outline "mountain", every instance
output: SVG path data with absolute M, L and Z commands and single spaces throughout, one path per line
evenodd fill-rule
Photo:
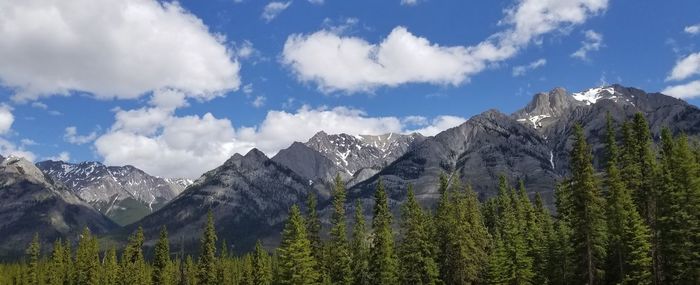
M 93 233 L 104 234 L 118 226 L 62 185 L 56 183 L 30 162 L 22 158 L 11 156 L 7 158 L 0 156 L 0 237 L 0 251 L 3 257 L 21 255 L 35 233 L 38 233 L 43 242 L 52 243 L 57 238 L 76 238 L 83 228 L 88 227 Z
M 264 238 L 267 244 L 276 244 L 279 240 L 280 231 L 290 206 L 304 202 L 310 190 L 320 194 L 319 200 L 327 200 L 330 195 L 328 184 L 317 184 L 291 170 L 287 167 L 269 158 L 257 149 L 253 149 L 244 156 L 236 154 L 219 167 L 206 173 L 198 179 L 180 195 L 164 207 L 136 223 L 125 228 L 121 233 L 125 235 L 134 230 L 137 225 L 143 226 L 147 236 L 155 237 L 161 226 L 166 226 L 172 241 L 194 244 L 199 240 L 200 229 L 206 220 L 208 210 L 214 214 L 218 234 L 229 241 L 235 241 L 236 250 L 248 249 L 253 246 L 257 238 Z
M 616 122 L 627 120 L 640 111 L 647 119 L 656 139 L 662 127 L 669 127 L 672 131 L 695 135 L 700 133 L 700 109 L 681 100 L 658 93 L 647 93 L 642 90 L 615 85 L 590 89 L 577 93 L 570 93 L 560 87 L 546 93 L 536 94 L 531 102 L 522 109 L 510 115 L 491 110 L 473 117 L 461 125 L 426 139 L 375 175 L 350 189 L 350 198 L 370 201 L 378 180 L 382 179 L 394 203 L 401 201 L 408 184 L 414 184 L 418 198 L 425 205 L 431 206 L 437 198 L 437 181 L 440 173 L 448 174 L 452 180 L 457 179 L 470 184 L 483 198 L 495 194 L 495 184 L 499 175 L 503 174 L 513 182 L 522 179 L 530 193 L 539 192 L 551 206 L 555 184 L 568 174 L 568 158 L 572 143 L 571 138 L 573 126 L 580 123 L 588 137 L 595 155 L 595 164 L 600 168 L 603 154 L 602 138 L 605 130 L 606 114 L 610 113 Z
M 553 205 L 553 189 L 568 174 L 568 160 L 573 126 L 580 123 L 586 133 L 595 155 L 595 166 L 600 167 L 603 148 L 602 139 L 605 128 L 606 114 L 610 113 L 618 123 L 631 118 L 639 111 L 648 119 L 655 139 L 663 126 L 692 135 L 700 134 L 700 109 L 683 101 L 657 93 L 647 93 L 638 89 L 612 85 L 574 93 L 558 88 L 537 95 L 522 109 L 508 115 L 493 109 L 474 116 L 462 124 L 431 137 L 391 134 L 379 136 L 359 136 L 319 132 L 306 143 L 296 142 L 270 159 L 256 149 L 243 156 L 236 154 L 221 166 L 205 174 L 169 204 L 126 229 L 131 232 L 138 223 L 154 238 L 160 225 L 165 225 L 173 232 L 172 239 L 196 241 L 207 211 L 212 210 L 220 236 L 234 243 L 239 251 L 248 249 L 256 239 L 262 239 L 267 245 L 275 246 L 279 239 L 279 231 L 291 204 L 303 204 L 308 192 L 318 193 L 322 221 L 327 224 L 331 208 L 328 200 L 331 186 L 328 182 L 339 172 L 348 183 L 348 205 L 359 199 L 370 213 L 377 181 L 381 178 L 390 196 L 389 203 L 397 215 L 409 184 L 413 185 L 419 202 L 431 208 L 439 197 L 437 189 L 439 176 L 444 173 L 454 182 L 469 183 L 483 200 L 495 194 L 498 175 L 505 175 L 513 184 L 522 179 L 530 194 L 541 193 L 549 206 Z
M 125 225 L 136 221 L 148 214 L 160 208 L 180 193 L 192 182 L 186 179 L 163 178 L 152 176 L 139 169 L 132 166 L 106 166 L 98 162 L 85 162 L 74 164 L 61 161 L 49 161 L 40 162 L 36 164 L 38 168 L 49 176 L 55 181 L 62 183 L 75 194 L 120 225 Z
M 415 133 L 406 135 L 402 134 L 391 133 L 380 135 L 370 135 L 328 134 L 321 130 L 305 143 L 294 142 L 289 148 L 282 150 L 271 159 L 288 167 L 297 173 L 312 180 L 331 181 L 338 173 L 351 186 L 375 174 L 384 167 L 405 153 L 416 143 L 425 139 L 422 135 Z

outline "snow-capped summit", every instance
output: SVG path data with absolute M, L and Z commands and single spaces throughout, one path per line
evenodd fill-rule
M 607 87 L 598 87 L 589 89 L 585 91 L 576 93 L 572 93 L 572 96 L 575 100 L 583 102 L 589 105 L 594 104 L 600 99 L 615 99 L 616 92 L 614 87 L 609 86 Z

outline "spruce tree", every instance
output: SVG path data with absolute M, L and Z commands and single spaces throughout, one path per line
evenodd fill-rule
M 297 285 L 312 284 L 318 284 L 319 278 L 319 272 L 316 271 L 317 266 L 317 262 L 312 253 L 311 244 L 308 238 L 305 222 L 297 205 L 293 205 L 290 211 L 289 217 L 282 234 L 282 241 L 279 249 L 280 282 L 283 284 Z
M 409 184 L 407 199 L 402 207 L 401 232 L 403 239 L 399 248 L 400 266 L 400 278 L 401 284 L 436 284 L 439 273 L 437 266 L 433 258 L 432 254 L 429 234 L 426 227 L 426 216 L 416 199 L 412 188 Z
M 358 199 L 355 204 L 354 222 L 355 221 L 352 233 L 352 242 L 351 246 L 352 258 L 352 267 L 353 285 L 366 285 L 370 284 L 369 259 L 369 241 L 362 206 L 360 200 Z
M 33 285 L 37 285 L 41 283 L 41 275 L 40 271 L 39 264 L 41 257 L 41 246 L 39 236 L 36 232 L 26 251 L 26 253 L 29 258 L 29 262 L 27 268 L 27 283 Z
M 258 285 L 268 285 L 272 284 L 272 275 L 271 260 L 269 255 L 262 246 L 261 242 L 258 240 L 256 243 L 252 263 L 253 261 L 253 284 Z
M 153 268 L 152 277 L 154 285 L 168 285 L 173 284 L 172 272 L 169 272 L 171 266 L 170 251 L 168 236 L 166 227 L 162 226 L 159 236 L 159 240 L 156 242 L 155 249 L 153 264 Z
M 311 244 L 312 254 L 316 260 L 322 260 L 322 244 L 320 235 L 321 227 L 321 222 L 317 210 L 318 203 L 317 199 L 317 195 L 311 190 L 308 194 L 306 206 L 307 206 L 307 216 L 306 220 L 307 230 L 307 235 L 309 240 Z M 321 266 L 318 263 L 317 266 Z
M 198 265 L 198 284 L 205 285 L 212 285 L 217 284 L 217 260 L 216 253 L 217 249 L 216 247 L 217 237 L 215 228 L 213 215 L 210 210 L 207 215 L 207 219 L 201 239 L 201 246 Z
M 53 285 L 64 285 L 66 273 L 64 268 L 69 265 L 63 262 L 65 261 L 64 254 L 63 243 L 61 239 L 57 239 L 54 243 L 51 258 L 49 265 L 49 269 L 48 284 Z
M 182 278 L 183 283 L 187 285 L 195 285 L 200 283 L 198 283 L 198 279 L 197 277 L 199 273 L 198 267 L 196 263 L 190 255 L 188 255 L 185 260 L 185 263 L 183 267 L 184 269 L 184 275 Z
M 618 150 L 611 116 L 608 113 L 606 138 L 607 152 L 606 174 L 607 200 L 607 223 L 609 231 L 608 265 L 606 269 L 606 281 L 611 284 L 651 284 L 651 246 L 649 242 L 649 230 L 637 210 L 630 193 L 622 179 L 618 164 Z
M 117 259 L 116 248 L 110 248 L 105 254 L 102 261 L 102 272 L 100 278 L 100 285 L 115 285 L 119 284 L 119 265 Z
M 345 184 L 339 175 L 337 175 L 334 182 L 333 201 L 333 212 L 331 218 L 331 223 L 329 247 L 329 258 L 328 262 L 330 279 L 334 284 L 343 284 L 348 285 L 352 284 L 352 267 L 351 269 L 352 258 L 347 237 L 347 229 L 345 208 L 346 196 Z
M 434 233 L 434 237 L 436 261 L 438 265 L 441 280 L 448 280 L 450 273 L 449 263 L 451 251 L 449 236 L 449 233 L 455 221 L 452 220 L 453 216 L 451 210 L 451 198 L 448 178 L 443 172 L 439 177 L 438 193 L 440 194 L 433 220 L 435 229 Z
M 76 248 L 75 270 L 76 268 L 75 284 L 79 285 L 96 284 L 99 280 L 100 267 L 99 254 L 99 249 L 97 239 L 93 237 L 89 229 L 86 227 L 81 234 L 77 249 Z
M 147 265 L 144 258 L 143 250 L 144 236 L 142 227 L 140 225 L 136 232 L 131 235 L 122 255 L 121 264 L 121 284 L 128 285 L 139 285 L 150 284 L 151 277 L 148 273 Z
M 571 154 L 571 170 L 572 176 L 570 181 L 571 193 L 571 213 L 570 222 L 573 233 L 572 238 L 574 253 L 573 260 L 577 262 L 574 268 L 575 278 L 583 284 L 600 284 L 604 273 L 604 265 L 606 257 L 607 239 L 604 205 L 604 200 L 601 195 L 595 175 L 592 163 L 591 151 L 584 135 L 580 125 L 575 125 L 574 130 L 574 142 Z
M 535 243 L 532 248 L 533 252 L 533 269 L 534 275 L 533 280 L 533 284 L 549 284 L 553 283 L 554 270 L 560 261 L 556 259 L 555 254 L 556 246 L 554 242 L 555 236 L 554 224 L 550 212 L 545 206 L 540 193 L 537 193 L 535 197 L 534 210 L 534 218 L 537 224 L 538 230 L 538 234 L 535 238 Z
M 453 196 L 450 208 L 450 213 L 448 233 L 448 251 L 446 263 L 447 273 L 447 278 L 442 281 L 448 284 L 470 284 L 482 282 L 482 278 L 484 274 L 488 260 L 487 252 L 489 241 L 489 235 L 484 223 L 476 194 L 470 187 L 463 187 L 458 183 L 454 183 L 455 190 L 451 190 Z
M 372 229 L 373 235 L 372 246 L 370 250 L 370 267 L 371 284 L 383 284 L 385 285 L 398 284 L 398 264 L 395 253 L 394 244 L 394 237 L 392 229 L 392 215 L 389 207 L 387 194 L 380 178 L 377 184 L 375 195 L 375 202 L 373 214 Z

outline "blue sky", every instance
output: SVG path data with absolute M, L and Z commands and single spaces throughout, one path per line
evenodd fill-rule
M 662 1 L 569 0 L 455 1 L 442 0 L 292 1 L 228 0 L 157 2 L 153 0 L 55 1 L 42 0 L 16 1 L 0 0 L 0 153 L 22 155 L 37 161 L 50 158 L 77 161 L 96 160 L 111 164 L 132 164 L 156 175 L 194 177 L 226 160 L 231 154 L 257 147 L 271 155 L 296 140 L 304 141 L 317 131 L 358 133 L 406 132 L 419 131 L 429 136 L 490 108 L 510 113 L 525 105 L 533 94 L 561 86 L 573 92 L 604 84 L 618 83 L 654 92 L 663 90 L 697 105 L 700 97 L 700 2 L 692 0 Z

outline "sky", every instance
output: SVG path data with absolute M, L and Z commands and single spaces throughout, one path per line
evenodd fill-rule
M 645 0 L 521 0 L 499 1 L 429 0 L 302 0 L 280 1 L 248 0 L 184 0 L 180 2 L 145 0 L 0 0 L 0 155 L 21 155 L 30 160 L 99 161 L 109 165 L 133 165 L 157 176 L 194 178 L 226 161 L 231 155 L 257 148 L 271 156 L 295 141 L 305 141 L 321 129 L 329 133 L 370 134 L 419 132 L 429 136 L 462 123 L 470 117 L 492 108 L 509 114 L 526 105 L 534 94 L 562 86 L 571 92 L 614 83 L 682 98 L 694 105 L 700 104 L 700 2 L 696 0 L 657 1 Z

